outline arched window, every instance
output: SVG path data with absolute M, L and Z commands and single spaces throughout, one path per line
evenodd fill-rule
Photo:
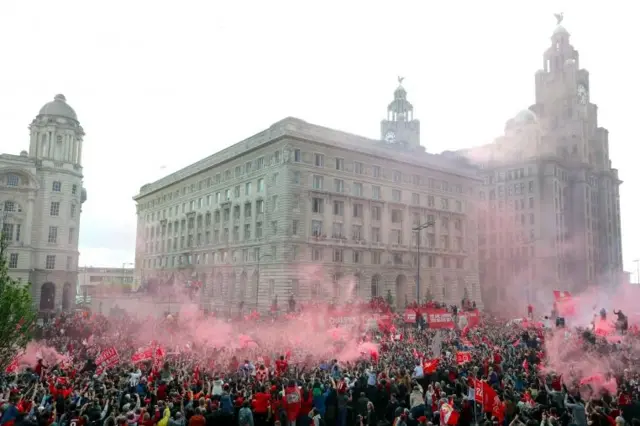
M 375 275 L 372 277 L 371 286 L 371 298 L 375 298 L 380 296 L 381 295 L 380 290 L 381 292 L 380 284 L 381 286 L 381 279 L 379 275 Z

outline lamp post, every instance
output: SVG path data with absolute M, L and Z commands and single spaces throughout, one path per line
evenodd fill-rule
M 271 254 L 264 254 L 262 255 L 258 255 L 257 260 L 257 264 L 256 275 L 257 273 L 256 282 L 256 301 L 255 305 L 256 313 L 258 310 L 259 295 L 260 283 L 260 260 L 267 257 L 272 257 Z
M 637 259 L 633 261 L 636 265 L 636 283 L 639 284 L 640 284 L 640 259 Z
M 417 233 L 417 239 L 416 243 L 417 247 L 417 265 L 416 286 L 416 298 L 417 298 L 416 302 L 420 305 L 420 244 L 420 230 L 435 226 L 434 225 L 434 222 L 426 222 L 416 226 L 411 229 Z

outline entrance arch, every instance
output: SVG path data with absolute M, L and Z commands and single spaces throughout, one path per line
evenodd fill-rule
M 407 280 L 406 276 L 401 274 L 397 276 L 396 281 L 396 305 L 398 309 L 402 309 L 406 306 L 407 290 Z
M 46 311 L 47 310 L 54 310 L 55 306 L 55 286 L 52 282 L 47 282 L 42 284 L 40 292 L 40 310 Z
M 73 294 L 72 290 L 71 285 L 70 283 L 65 283 L 63 287 L 62 300 L 62 310 L 64 311 L 68 311 L 72 308 L 73 304 Z

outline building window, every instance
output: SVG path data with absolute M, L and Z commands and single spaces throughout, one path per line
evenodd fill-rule
M 413 193 L 412 196 L 412 204 L 415 205 L 420 205 L 420 195 L 417 193 Z
M 73 184 L 75 185 L 72 185 L 72 189 L 71 191 L 72 195 L 76 195 L 77 191 L 77 185 Z
M 262 238 L 262 222 L 256 222 L 256 238 Z
M 263 178 L 259 178 L 257 182 L 257 192 L 260 193 L 264 191 L 264 180 Z
M 299 221 L 297 220 L 293 220 L 292 225 L 292 235 L 298 235 Z
M 359 196 L 359 197 L 363 196 L 363 187 L 362 183 L 354 183 L 354 196 Z
M 11 253 L 10 255 L 9 264 L 9 268 L 14 269 L 18 267 L 18 258 L 19 254 L 17 253 Z
M 352 259 L 354 264 L 358 264 L 362 263 L 362 252 L 358 251 L 353 251 Z
M 323 188 L 323 177 L 321 176 L 314 175 L 313 178 L 313 189 L 318 190 L 322 190 Z
M 371 214 L 372 220 L 376 221 L 380 221 L 381 219 L 381 208 L 378 206 L 372 206 L 371 209 Z
M 71 204 L 70 207 L 70 217 L 73 218 L 75 217 L 76 213 L 76 206 L 75 204 Z
M 7 185 L 10 186 L 18 186 L 20 182 L 20 177 L 14 174 L 9 174 L 7 177 Z
M 54 255 L 47 255 L 46 257 L 46 261 L 45 268 L 50 270 L 55 269 L 55 262 L 56 256 Z
M 392 200 L 396 202 L 401 202 L 402 198 L 402 195 L 400 190 L 394 189 L 392 191 Z
M 318 167 L 323 167 L 324 165 L 324 155 L 322 154 L 315 154 L 314 157 L 314 165 Z
M 344 214 L 344 202 L 340 201 L 334 201 L 334 210 L 333 214 L 337 216 L 343 216 Z
M 337 263 L 342 263 L 344 259 L 343 258 L 343 250 L 341 249 L 334 249 L 333 254 L 333 261 Z
M 372 189 L 372 198 L 377 200 L 381 199 L 381 188 L 378 186 L 373 186 Z
M 256 213 L 259 214 L 263 214 L 264 212 L 264 201 L 262 200 L 257 200 L 256 203 Z
M 323 259 L 323 253 L 322 249 L 317 248 L 312 250 L 312 261 L 322 261 Z
M 393 171 L 393 182 L 396 183 L 401 183 L 402 179 L 402 175 L 400 171 Z
M 315 220 L 313 221 L 312 222 L 312 229 L 311 229 L 313 237 L 318 237 L 323 235 L 323 222 L 321 221 Z
M 354 162 L 354 172 L 357 174 L 363 174 L 364 172 L 364 167 L 363 163 L 359 162 Z
M 61 190 L 61 182 L 59 181 L 54 181 L 52 184 L 52 191 L 55 192 L 60 192 Z
M 339 193 L 345 192 L 344 191 L 344 181 L 340 179 L 336 179 L 334 180 L 335 184 L 335 191 Z
M 312 212 L 315 213 L 322 214 L 324 210 L 324 199 L 320 198 L 312 198 Z
M 372 173 L 374 178 L 379 178 L 381 175 L 381 170 L 380 166 L 373 166 L 372 169 Z
M 336 166 L 336 170 L 344 171 L 344 159 L 340 158 L 336 158 L 335 160 Z
M 378 265 L 381 264 L 381 252 L 377 251 L 373 251 L 375 252 L 372 252 L 372 264 Z
M 363 216 L 363 204 L 354 204 L 353 207 L 353 217 L 358 218 L 362 218 Z
M 51 202 L 50 209 L 50 216 L 59 216 L 60 208 L 60 202 L 54 201 L 55 202 Z
M 402 221 L 402 211 L 398 209 L 393 209 L 391 213 L 392 224 L 393 223 L 401 223 Z
M 4 223 L 2 227 L 2 233 L 5 238 L 9 241 L 12 241 L 13 239 L 14 224 Z
M 296 184 L 300 184 L 300 182 L 301 176 L 299 171 L 294 171 L 293 174 L 293 183 Z
M 299 149 L 295 149 L 294 152 L 294 162 L 301 162 L 301 150 Z
M 58 227 L 56 226 L 49 226 L 48 239 L 48 243 L 55 244 L 57 243 Z

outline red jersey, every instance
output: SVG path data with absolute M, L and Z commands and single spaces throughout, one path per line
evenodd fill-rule
M 292 421 L 296 420 L 301 411 L 302 398 L 299 389 L 295 386 L 290 386 L 285 389 L 285 400 L 284 402 L 288 420 Z
M 252 407 L 255 413 L 260 414 L 267 414 L 270 401 L 270 394 L 266 393 L 258 392 L 260 393 L 255 394 L 252 403 Z
M 288 368 L 288 364 L 286 360 L 277 360 L 276 363 L 276 373 L 279 375 L 283 374 Z

